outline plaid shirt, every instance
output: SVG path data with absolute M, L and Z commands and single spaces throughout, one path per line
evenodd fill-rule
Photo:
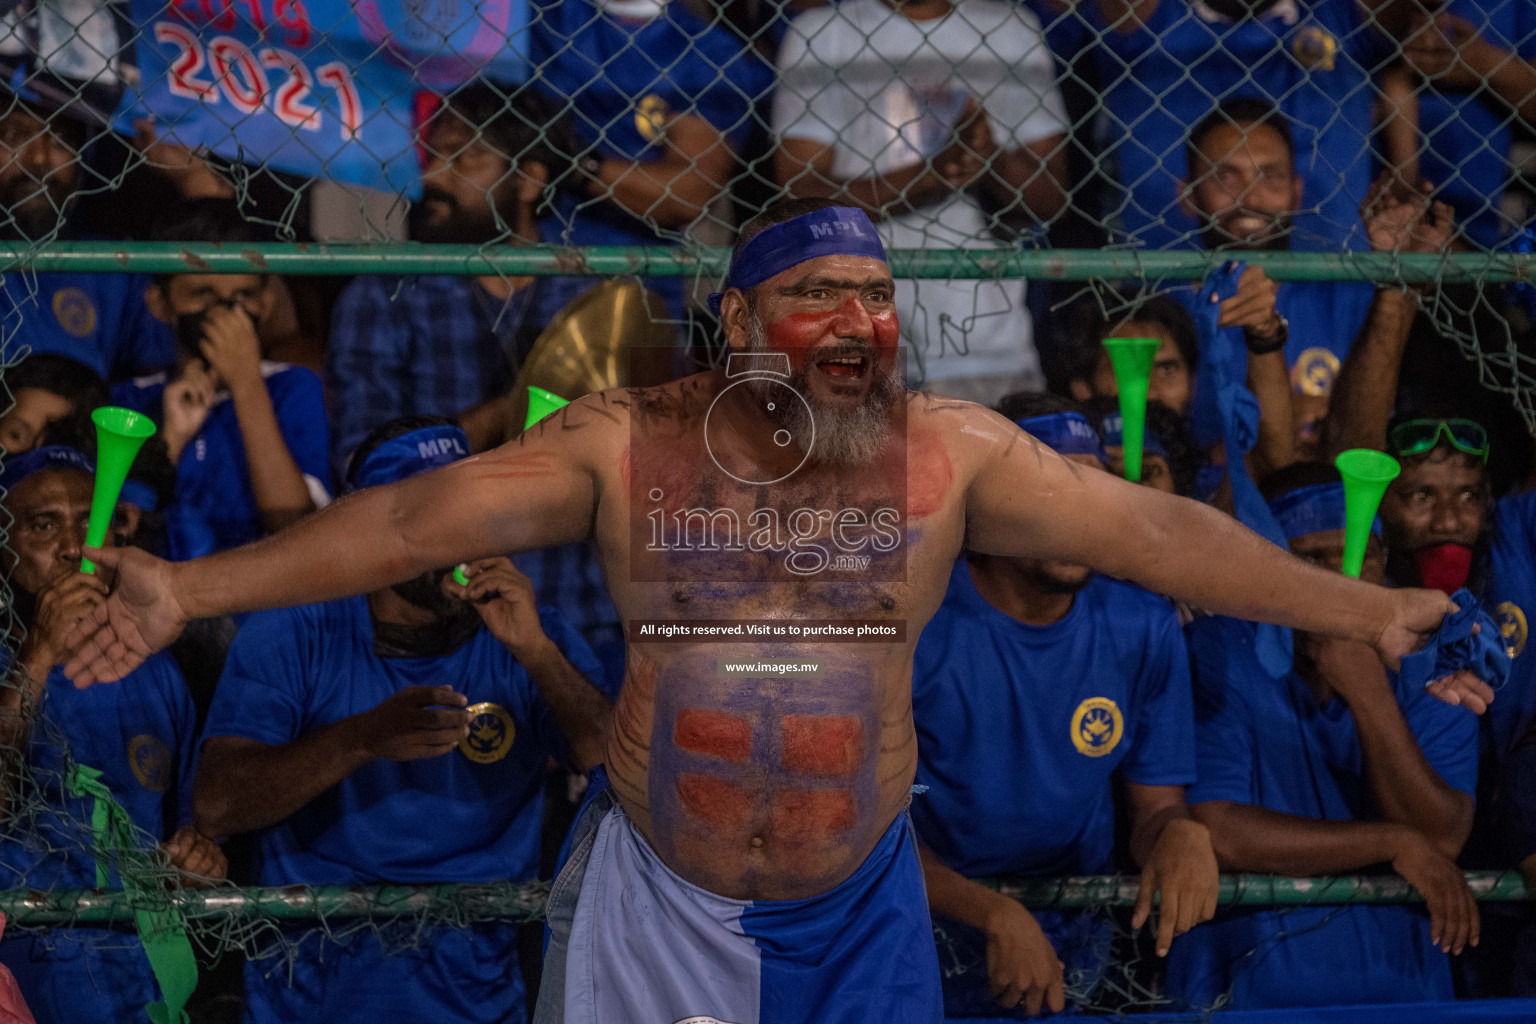
M 383 277 L 359 276 L 341 294 L 333 315 L 326 374 L 335 413 L 332 460 L 339 479 L 349 454 L 375 426 L 402 415 L 438 415 L 452 418 L 467 409 L 510 390 L 522 356 L 518 343 L 539 286 L 520 288 L 504 302 L 489 295 L 471 278 L 456 276 Z

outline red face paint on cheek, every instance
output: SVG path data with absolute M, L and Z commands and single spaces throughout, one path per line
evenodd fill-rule
M 899 323 L 896 311 L 892 309 L 870 316 L 874 326 L 874 345 L 879 348 L 895 348 L 899 342 Z
M 827 333 L 838 312 L 829 312 L 789 314 L 766 326 L 766 342 L 769 350 L 787 352 L 791 361 L 792 372 L 798 373 L 804 370 L 808 353 Z

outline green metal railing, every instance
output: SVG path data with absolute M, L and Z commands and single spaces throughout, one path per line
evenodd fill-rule
M 223 918 L 294 920 L 339 919 L 417 915 L 439 919 L 540 920 L 550 883 L 518 884 L 506 883 L 373 886 L 369 887 L 324 886 L 176 889 L 154 903 L 173 906 L 189 920 Z M 1320 878 L 1290 878 L 1261 875 L 1223 875 L 1219 900 L 1222 905 L 1271 906 L 1408 903 L 1420 899 L 1411 886 L 1399 876 L 1351 876 Z M 131 921 L 136 899 L 122 890 L 16 890 L 0 891 L 0 911 L 16 926 L 125 924 Z M 988 880 L 988 885 L 1032 908 L 1096 908 L 1134 905 L 1139 887 L 1135 876 L 1090 876 L 1054 879 Z M 1468 872 L 1467 881 L 1480 901 L 1535 902 L 1536 897 L 1517 872 Z
M 39 272 L 274 273 L 293 275 L 349 275 L 366 273 L 537 276 L 572 275 L 723 276 L 729 261 L 728 249 L 701 248 L 430 245 L 403 242 L 360 245 L 269 243 L 229 246 L 167 242 L 74 242 L 36 246 L 0 242 L 0 270 L 26 269 Z M 1105 278 L 1202 279 L 1215 264 L 1238 255 L 1250 264 L 1262 266 L 1276 280 L 1386 280 L 1407 282 L 1530 281 L 1536 278 L 1536 255 L 1515 253 L 1418 254 L 1263 252 L 1227 254 L 1200 251 L 892 249 L 891 268 L 896 278 L 951 279 L 1020 277 L 1065 280 Z

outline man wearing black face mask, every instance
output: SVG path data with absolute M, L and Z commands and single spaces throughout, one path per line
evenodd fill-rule
M 256 326 L 265 312 L 267 288 L 263 275 L 185 273 L 158 277 L 145 293 L 149 308 L 159 320 L 174 327 L 178 339 L 176 365 L 170 372 L 129 380 L 113 388 L 114 402 L 150 415 L 160 424 L 170 459 L 177 469 L 177 500 L 205 513 L 218 549 L 237 546 L 278 530 L 329 502 L 326 417 L 320 380 L 308 369 L 263 360 Z M 183 202 L 155 228 L 156 240 L 238 244 L 258 238 L 232 201 L 213 198 Z
M 258 881 L 265 885 L 522 881 L 537 877 L 544 771 L 551 755 L 583 769 L 599 762 L 611 704 L 608 684 L 590 649 L 553 608 L 535 605 L 531 584 L 503 557 L 470 563 L 467 588 L 447 580 L 448 568 L 361 597 L 258 614 L 248 619 L 234 643 L 209 716 L 194 793 L 196 821 L 217 835 L 258 831 Z M 252 959 L 247 967 L 247 1020 L 260 1024 L 293 1021 L 425 1020 L 463 1022 L 525 1018 L 512 924 L 492 922 L 457 930 L 439 927 L 406 943 L 388 932 L 368 933 L 323 956 L 304 956 L 274 972 L 270 960 Z M 469 452 L 465 433 L 439 417 L 405 417 L 385 424 L 363 441 L 347 478 L 353 490 L 395 482 L 455 461 Z M 384 956 L 397 941 L 406 951 Z
M 332 458 L 338 473 L 363 437 L 382 422 L 403 415 L 438 415 L 458 419 L 477 451 L 499 444 L 505 419 L 504 402 L 524 355 L 554 311 L 543 308 L 544 286 L 532 277 L 424 275 L 408 277 L 360 276 L 339 297 L 333 314 L 326 375 L 338 415 Z M 509 98 L 492 86 L 476 84 L 455 92 L 421 130 L 426 157 L 421 197 L 411 205 L 409 225 L 411 240 L 428 243 L 529 243 L 539 241 L 535 213 L 563 161 L 550 138 L 558 124 L 530 90 Z

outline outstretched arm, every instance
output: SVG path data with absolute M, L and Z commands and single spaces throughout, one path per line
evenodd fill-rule
M 947 417 L 977 451 L 966 496 L 966 546 L 979 553 L 1061 560 L 1093 568 L 1216 613 L 1368 642 L 1390 663 L 1414 649 L 1454 606 L 1443 594 L 1418 590 L 1388 590 L 1305 564 L 1214 508 L 1079 467 L 1042 445 L 1001 416 L 973 405 L 929 405 L 936 422 Z
M 379 589 L 435 569 L 474 559 L 576 541 L 589 535 L 598 500 L 594 468 L 622 428 L 606 397 L 597 394 L 568 406 L 527 434 L 493 451 L 396 484 L 361 490 L 276 535 L 247 546 L 189 562 L 168 564 L 139 551 L 92 552 L 91 557 L 118 571 L 119 582 L 111 598 L 82 622 L 67 642 L 74 655 L 65 669 L 77 685 L 116 679 L 175 638 L 188 619 L 329 600 Z

